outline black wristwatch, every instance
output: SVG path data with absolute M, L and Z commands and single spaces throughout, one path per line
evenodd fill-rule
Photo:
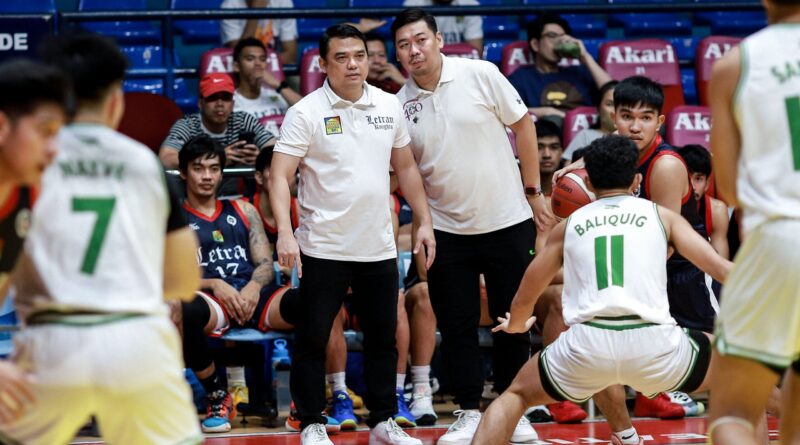
M 288 81 L 284 80 L 275 88 L 275 90 L 278 94 L 283 89 L 289 87 Z
M 534 186 L 526 186 L 524 189 L 525 194 L 528 196 L 532 196 L 543 195 L 541 188 Z

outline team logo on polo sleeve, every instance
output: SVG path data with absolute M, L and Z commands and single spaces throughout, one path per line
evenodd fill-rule
M 328 117 L 324 118 L 325 129 L 326 135 L 341 134 L 343 133 L 341 122 L 341 118 L 338 116 L 334 116 L 332 117 Z

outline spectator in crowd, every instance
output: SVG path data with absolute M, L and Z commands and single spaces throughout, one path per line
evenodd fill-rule
M 550 196 L 552 192 L 552 176 L 561 166 L 562 154 L 564 150 L 562 143 L 561 130 L 556 124 L 550 121 L 544 120 L 536 123 L 536 129 L 540 176 L 542 184 L 542 190 L 545 196 Z
M 296 19 L 291 19 L 225 19 L 220 22 L 222 44 L 229 47 L 235 47 L 239 40 L 249 37 L 253 37 L 263 42 L 264 46 L 277 50 L 282 64 L 294 64 L 297 60 L 297 40 L 298 36 Z M 269 8 L 294 8 L 292 0 L 224 0 L 220 7 L 224 9 L 241 9 L 250 8 L 254 9 Z
M 262 41 L 251 37 L 240 39 L 235 48 L 233 55 L 233 64 L 234 72 L 238 74 L 239 84 L 233 96 L 233 110 L 248 112 L 258 119 L 269 116 L 286 114 L 287 109 L 303 97 L 291 88 L 285 80 L 279 81 L 267 68 L 267 51 Z
M 259 151 L 274 143 L 274 136 L 262 126 L 255 117 L 243 111 L 233 111 L 233 99 L 235 88 L 232 79 L 225 73 L 213 73 L 202 78 L 199 87 L 200 96 L 198 100 L 200 111 L 178 120 L 172 127 L 159 152 L 159 157 L 166 168 L 177 168 L 179 163 L 179 152 L 190 139 L 201 134 L 207 134 L 225 148 L 226 163 L 224 167 L 253 166 Z M 238 191 L 236 177 L 225 180 L 218 193 L 225 195 L 234 194 Z
M 612 116 L 614 109 L 613 93 L 615 86 L 620 82 L 611 80 L 601 87 L 599 93 L 600 100 L 596 105 L 598 116 L 597 122 L 589 128 L 582 129 L 572 140 L 562 155 L 565 160 L 572 160 L 576 150 L 586 147 L 594 140 L 606 135 L 613 133 L 616 128 Z
M 483 21 L 481 15 L 470 15 L 466 16 L 439 16 L 435 17 L 438 30 L 441 32 L 444 44 L 451 44 L 463 42 L 467 43 L 475 47 L 479 55 L 483 55 Z M 442 6 L 479 6 L 478 0 L 405 0 L 402 6 L 409 7 Z
M 367 47 L 369 59 L 369 73 L 367 79 L 368 83 L 392 94 L 396 94 L 407 80 L 393 63 L 389 62 L 388 56 L 388 52 L 385 41 L 378 35 L 373 33 L 365 34 L 367 41 Z
M 596 96 L 597 89 L 612 80 L 587 51 L 582 41 L 571 36 L 571 28 L 567 21 L 555 14 L 545 13 L 529 24 L 527 31 L 530 49 L 534 59 L 533 65 L 520 67 L 509 78 L 532 113 L 538 117 L 553 116 L 559 123 L 566 111 L 578 106 L 592 105 L 592 98 Z M 565 58 L 577 58 L 581 63 L 577 66 L 563 66 L 559 64 Z M 573 54 L 569 47 L 576 50 Z
M 448 375 L 452 382 L 457 403 L 464 411 L 439 441 L 441 445 L 469 443 L 481 416 L 478 410 L 484 382 L 477 335 L 480 315 L 479 274 L 485 273 L 491 318 L 503 315 L 533 254 L 537 225 L 542 231 L 554 221 L 541 191 L 535 129 L 526 107 L 513 87 L 494 65 L 486 61 L 442 56 L 443 40 L 433 16 L 420 9 L 407 9 L 397 16 L 392 27 L 398 58 L 411 77 L 398 94 L 404 106 L 404 117 L 412 137 L 412 148 L 422 173 L 431 208 L 440 256 L 428 272 L 430 297 L 442 337 L 441 350 Z M 530 339 L 523 335 L 493 335 L 493 367 L 496 391 L 503 392 L 530 354 Z M 525 418 L 521 418 L 513 441 L 532 442 L 538 437 Z M 515 134 L 520 163 L 516 162 L 506 132 L 507 125 Z

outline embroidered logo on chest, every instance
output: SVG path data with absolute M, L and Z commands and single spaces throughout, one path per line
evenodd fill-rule
M 338 116 L 334 116 L 332 117 L 328 117 L 324 118 L 325 129 L 326 135 L 340 134 L 344 133 L 343 132 L 341 121 L 341 118 Z

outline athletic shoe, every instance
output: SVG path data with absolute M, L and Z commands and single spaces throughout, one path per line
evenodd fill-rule
M 630 445 L 628 444 L 624 444 L 621 439 L 619 439 L 616 435 L 612 433 L 611 438 L 611 445 Z M 644 439 L 640 435 L 638 445 L 644 445 Z
M 530 407 L 526 410 L 525 415 L 531 423 L 550 422 L 554 420 L 551 413 L 546 405 L 538 405 L 536 406 Z
M 331 416 L 339 423 L 341 430 L 353 430 L 357 428 L 358 420 L 353 411 L 353 403 L 346 391 L 336 391 L 333 395 L 331 410 Z
M 477 410 L 458 410 L 453 413 L 457 416 L 456 421 L 450 426 L 445 434 L 438 439 L 437 445 L 470 445 L 481 419 L 481 413 Z
M 290 412 L 285 424 L 286 429 L 290 431 L 299 432 L 301 431 L 300 425 L 300 421 L 297 417 L 297 413 L 295 409 L 294 402 L 292 402 L 290 406 Z M 326 420 L 325 429 L 327 433 L 334 433 L 339 432 L 341 428 L 339 422 L 335 418 L 325 415 Z
M 538 435 L 532 426 L 529 420 L 523 415 L 518 422 L 512 435 L 509 442 L 516 443 L 532 443 L 538 441 Z
M 410 411 L 416 420 L 417 425 L 424 426 L 434 425 L 438 417 L 433 409 L 432 400 L 432 396 L 430 391 L 424 391 L 426 392 L 414 393 L 412 396 L 412 401 L 410 407 Z
M 231 396 L 227 391 L 220 389 L 207 395 L 207 413 L 206 417 L 201 424 L 201 428 L 204 433 L 212 433 L 227 432 L 231 430 L 230 419 L 234 418 L 236 414 L 235 406 L 233 405 Z
M 686 416 L 699 416 L 705 412 L 705 405 L 701 402 L 694 401 L 687 393 L 677 391 L 667 392 L 671 402 L 681 405 L 683 407 Z
M 355 409 L 359 409 L 364 407 L 363 398 L 354 392 L 349 388 L 346 389 L 348 395 L 352 401 L 353 407 Z M 326 398 L 330 404 L 333 396 L 332 393 L 331 385 L 326 383 Z
M 397 408 L 397 413 L 393 417 L 394 421 L 400 426 L 404 428 L 412 428 L 417 426 L 416 419 L 414 415 L 410 412 L 408 407 L 407 407 L 402 388 L 396 388 Z
M 321 424 L 312 424 L 303 429 L 301 433 L 301 445 L 334 445 L 332 441 L 328 437 L 326 431 L 326 427 Z
M 634 406 L 633 415 L 637 417 L 656 417 L 662 419 L 677 419 L 685 417 L 685 411 L 682 405 L 671 402 L 669 397 L 665 393 L 661 393 L 653 399 L 649 399 L 640 393 L 637 392 L 636 398 Z
M 588 415 L 580 406 L 570 401 L 565 401 L 561 402 L 548 404 L 547 407 L 554 421 L 558 423 L 578 423 L 585 419 Z
M 369 445 L 422 445 L 422 441 L 418 439 L 411 437 L 406 433 L 402 429 L 393 419 L 390 418 L 385 421 L 379 423 L 372 428 L 369 438 Z

